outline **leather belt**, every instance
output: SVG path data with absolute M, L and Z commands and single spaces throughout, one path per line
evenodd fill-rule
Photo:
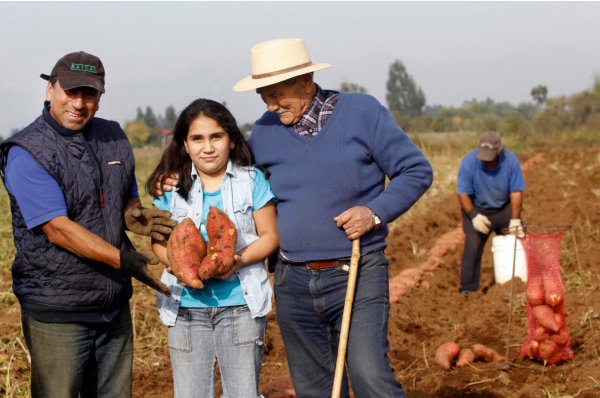
M 338 265 L 343 266 L 349 263 L 349 259 L 334 259 L 332 260 L 314 261 L 298 263 L 288 263 L 296 266 L 300 266 L 312 270 L 320 270 L 332 268 Z

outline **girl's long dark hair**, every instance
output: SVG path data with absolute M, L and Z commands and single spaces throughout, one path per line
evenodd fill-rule
M 230 152 L 229 157 L 233 163 L 242 166 L 252 166 L 254 162 L 250 149 L 233 116 L 225 106 L 215 101 L 201 98 L 194 101 L 182 111 L 176 122 L 171 142 L 164 152 L 159 163 L 148 179 L 145 185 L 146 192 L 156 198 L 156 183 L 173 174 L 178 174 L 179 181 L 177 187 L 179 188 L 178 193 L 187 200 L 192 186 L 191 171 L 192 160 L 187 153 L 184 145 L 191 123 L 200 116 L 205 116 L 216 121 L 228 135 L 231 141 L 235 143 L 235 147 Z

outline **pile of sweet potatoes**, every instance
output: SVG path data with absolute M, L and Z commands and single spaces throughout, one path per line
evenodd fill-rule
M 475 344 L 468 348 L 462 348 L 456 343 L 451 341 L 445 343 L 438 347 L 435 354 L 435 362 L 445 369 L 449 369 L 454 364 L 458 367 L 463 367 L 479 359 L 489 363 L 503 361 L 504 357 L 491 348 L 481 344 Z
M 570 337 L 565 318 L 564 289 L 561 281 L 555 278 L 560 278 L 550 273 L 542 273 L 527 279 L 526 294 L 529 324 L 529 332 L 526 340 L 519 350 L 521 357 L 527 356 L 533 359 L 538 359 L 553 365 L 572 357 L 573 353 L 570 349 Z
M 230 272 L 235 264 L 235 252 L 237 233 L 235 226 L 228 217 L 226 213 L 215 207 L 211 206 L 207 217 L 206 226 L 208 241 L 208 246 L 192 220 L 187 218 L 178 224 L 170 236 L 167 245 L 167 255 L 171 272 L 182 282 L 187 286 L 195 288 L 203 288 L 203 281 L 225 275 Z

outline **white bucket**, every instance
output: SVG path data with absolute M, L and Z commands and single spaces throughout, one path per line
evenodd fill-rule
M 492 238 L 492 251 L 494 268 L 495 282 L 501 284 L 511 280 L 513 267 L 513 257 L 515 264 L 515 277 L 520 278 L 523 282 L 527 282 L 527 266 L 525 253 L 521 241 L 517 239 L 516 256 L 515 255 L 515 235 L 498 235 Z

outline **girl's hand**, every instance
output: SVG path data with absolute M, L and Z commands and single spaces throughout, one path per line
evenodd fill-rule
M 230 271 L 217 277 L 218 279 L 225 280 L 230 278 L 236 271 L 237 270 L 243 266 L 244 266 L 242 258 L 242 254 L 235 254 L 234 257 L 235 263 L 233 267 L 232 267 Z
M 158 196 L 162 195 L 166 191 L 171 191 L 177 185 L 179 177 L 177 173 L 173 173 L 167 176 L 161 174 L 156 182 L 155 189 L 155 194 Z

